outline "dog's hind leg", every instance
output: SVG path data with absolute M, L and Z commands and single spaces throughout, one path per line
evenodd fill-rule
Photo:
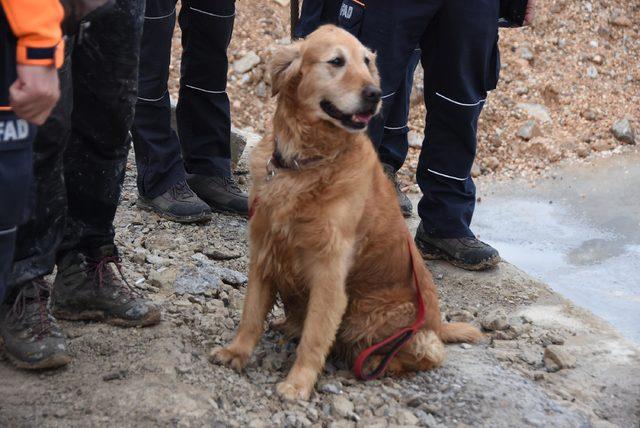
M 275 302 L 275 288 L 271 282 L 261 277 L 256 266 L 252 264 L 243 308 L 242 318 L 238 328 L 236 336 L 228 347 L 214 349 L 210 355 L 210 359 L 230 366 L 240 372 L 246 365 L 264 330 L 264 326 L 267 314 Z
M 348 266 L 348 258 L 344 252 L 339 252 L 330 256 L 317 258 L 307 274 L 309 283 L 309 297 L 306 316 L 295 362 L 286 379 L 277 385 L 277 391 L 285 400 L 307 400 L 315 384 L 318 375 L 324 366 L 326 358 L 335 340 L 337 331 L 347 307 L 348 300 L 345 288 Z

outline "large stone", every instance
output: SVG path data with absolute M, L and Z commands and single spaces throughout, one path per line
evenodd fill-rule
M 481 323 L 482 327 L 486 330 L 494 331 L 499 330 L 504 330 L 508 329 L 510 325 L 505 311 L 502 309 L 495 309 L 488 312 L 482 319 Z
M 551 115 L 549 109 L 545 106 L 541 104 L 533 103 L 518 103 L 517 108 L 525 112 L 527 115 L 529 117 L 536 120 L 541 123 L 551 123 L 552 121 Z
M 619 141 L 626 144 L 635 144 L 636 142 L 635 132 L 628 118 L 624 118 L 614 123 L 612 127 L 611 126 L 611 131 L 615 138 Z
M 177 270 L 173 268 L 169 267 L 164 267 L 159 269 L 150 271 L 148 279 L 151 284 L 160 288 L 165 289 L 169 289 L 174 283 L 177 277 Z
M 261 58 L 253 51 L 249 51 L 249 52 L 239 59 L 233 62 L 232 66 L 234 71 L 239 74 L 243 74 L 249 71 L 261 62 Z
M 197 268 L 183 268 L 174 283 L 174 289 L 176 294 L 205 294 L 206 291 L 219 290 L 222 282 L 234 286 L 239 286 L 247 283 L 247 277 L 243 273 L 209 263 L 201 263 Z
M 575 367 L 577 361 L 575 357 L 565 350 L 564 346 L 554 345 L 550 345 L 545 348 L 544 357 L 544 362 L 546 367 L 548 371 L 555 371 L 567 368 L 571 368 Z

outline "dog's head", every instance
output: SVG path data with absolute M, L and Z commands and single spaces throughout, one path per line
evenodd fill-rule
M 350 132 L 364 131 L 372 117 L 379 111 L 381 91 L 378 72 L 375 63 L 375 55 L 349 33 L 334 26 L 327 25 L 319 28 L 304 40 L 278 49 L 274 54 L 269 68 L 271 77 L 273 95 L 280 93 L 284 96 L 294 98 L 297 109 L 303 109 L 309 118 L 328 121 Z

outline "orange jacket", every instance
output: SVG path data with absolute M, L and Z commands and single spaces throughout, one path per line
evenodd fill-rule
M 59 0 L 0 0 L 3 9 L 12 31 L 17 38 L 16 55 L 16 60 L 18 64 L 49 66 L 61 67 L 64 57 L 64 44 L 62 38 L 61 22 L 64 16 L 64 12 Z

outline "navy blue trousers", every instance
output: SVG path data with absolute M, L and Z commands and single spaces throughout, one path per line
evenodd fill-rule
M 226 91 L 228 61 L 226 52 L 231 38 L 235 14 L 235 0 L 183 0 L 178 20 L 182 33 L 182 50 L 180 87 L 176 113 L 177 119 L 177 133 L 171 128 L 171 105 L 167 86 L 171 53 L 171 44 L 176 18 L 176 0 L 146 0 L 146 9 L 140 56 L 139 91 L 135 117 L 132 132 L 138 172 L 137 184 L 140 195 L 150 198 L 157 197 L 186 176 L 184 172 L 214 176 L 231 176 L 230 129 L 231 125 L 229 101 Z
M 464 0 L 368 0 L 364 11 L 341 13 L 340 23 L 358 36 L 362 42 L 377 53 L 377 63 L 381 77 L 383 97 L 383 111 L 369 126 L 369 132 L 382 160 L 398 168 L 403 164 L 407 151 L 407 137 L 393 138 L 394 133 L 406 134 L 406 116 L 401 107 L 408 104 L 409 80 L 406 72 L 411 69 L 416 47 L 420 47 L 424 76 L 425 101 L 427 109 L 425 136 L 417 170 L 417 181 L 423 193 L 418 212 L 428 233 L 441 238 L 474 236 L 469 227 L 475 206 L 475 186 L 470 174 L 476 151 L 477 122 L 489 91 L 496 87 L 499 73 L 498 32 L 499 0 L 480 0 L 471 2 Z M 346 6 L 355 6 L 351 0 L 343 0 Z
M 18 119 L 13 112 L 0 112 L 0 302 L 1 304 L 8 289 L 8 283 L 13 261 L 17 231 L 17 227 L 26 221 L 32 208 L 33 196 L 33 183 L 32 179 L 33 161 L 32 143 L 36 133 L 36 128 L 22 119 Z

